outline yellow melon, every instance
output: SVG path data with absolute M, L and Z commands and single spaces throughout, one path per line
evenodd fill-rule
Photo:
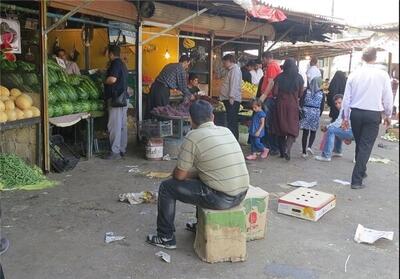
M 0 96 L 9 96 L 10 94 L 9 90 L 5 87 L 0 85 Z
M 15 97 L 13 96 L 17 97 L 21 95 L 22 93 L 19 89 L 15 88 L 13 88 L 12 90 L 11 88 L 10 95 L 10 96 Z
M 33 106 L 29 109 L 32 111 L 33 117 L 37 117 L 40 116 L 40 111 L 37 107 Z
M 0 112 L 6 111 L 5 110 L 5 106 L 4 102 L 0 100 Z
M 33 113 L 31 109 L 29 108 L 24 110 L 23 109 L 24 117 L 25 118 L 31 118 L 33 117 Z
M 24 119 L 25 117 L 24 112 L 21 110 L 17 108 L 15 109 L 17 120 Z
M 17 115 L 15 110 L 8 110 L 10 111 L 6 111 L 7 117 L 8 118 L 7 121 L 13 121 L 17 120 Z
M 9 100 L 9 96 L 4 96 L 0 95 L 0 101 L 4 101 L 2 102 Z
M 15 105 L 13 100 L 8 100 L 4 102 L 5 108 L 6 111 L 13 110 L 15 109 Z
M 25 94 L 21 94 L 20 97 L 19 95 L 15 101 L 16 106 L 22 110 L 25 110 L 31 107 L 33 102 L 32 98 L 29 96 Z
M 0 123 L 3 123 L 7 121 L 8 119 L 8 117 L 6 113 L 2 111 L 0 111 Z

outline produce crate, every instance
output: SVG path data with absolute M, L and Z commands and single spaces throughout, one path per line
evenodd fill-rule
M 64 138 L 60 135 L 52 135 L 50 141 L 50 153 L 51 165 L 53 169 L 57 172 L 62 172 L 66 171 L 71 170 L 76 166 L 80 159 L 80 156 L 69 146 L 64 142 Z
M 139 138 L 146 138 L 165 137 L 172 136 L 173 134 L 173 124 L 172 120 L 164 121 L 149 120 L 139 121 Z

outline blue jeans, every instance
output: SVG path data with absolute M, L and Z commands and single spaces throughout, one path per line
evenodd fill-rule
M 251 136 L 250 134 L 251 151 L 253 153 L 260 152 L 264 151 L 265 147 L 263 143 L 261 141 L 261 137 Z
M 339 128 L 331 126 L 332 127 L 329 127 L 327 131 L 326 140 L 322 154 L 322 156 L 327 158 L 331 158 L 332 154 L 332 150 L 333 151 L 337 153 L 341 153 L 342 151 L 342 141 L 345 140 L 349 140 L 353 139 L 353 134 L 351 129 L 347 130 L 346 131 L 339 127 Z

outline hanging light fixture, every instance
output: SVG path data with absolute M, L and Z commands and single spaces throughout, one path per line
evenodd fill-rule
M 164 55 L 165 59 L 169 59 L 171 56 L 169 52 L 168 53 L 168 49 L 166 49 L 166 51 Z

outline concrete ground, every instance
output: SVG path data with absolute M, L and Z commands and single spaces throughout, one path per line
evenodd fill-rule
M 333 183 L 333 179 L 349 180 L 353 165 L 352 161 L 354 145 L 345 147 L 345 156 L 330 163 L 321 163 L 311 159 L 305 160 L 300 157 L 300 139 L 297 139 L 290 163 L 276 157 L 248 164 L 252 184 L 261 187 L 271 194 L 268 216 L 267 234 L 265 239 L 247 243 L 248 258 L 246 262 L 211 264 L 204 263 L 196 256 L 192 248 L 194 235 L 184 230 L 185 222 L 193 217 L 195 207 L 178 203 L 176 218 L 178 249 L 173 251 L 164 251 L 171 255 L 172 261 L 169 265 L 154 255 L 161 250 L 145 243 L 145 236 L 155 230 L 156 204 L 130 205 L 118 201 L 118 195 L 122 193 L 156 189 L 161 180 L 147 178 L 142 175 L 128 172 L 129 166 L 138 165 L 141 171 L 171 171 L 175 162 L 153 162 L 144 160 L 138 152 L 121 161 L 110 162 L 97 159 L 81 162 L 72 172 L 49 175 L 61 183 L 55 188 L 33 192 L 2 192 L 1 203 L 3 212 L 2 233 L 10 239 L 11 247 L 1 260 L 7 279 L 122 279 L 145 278 L 176 279 L 193 278 L 294 278 L 298 279 L 321 278 L 399 278 L 399 158 L 398 143 L 391 143 L 377 139 L 372 157 L 390 158 L 390 164 L 369 163 L 367 185 L 364 190 L 352 190 L 348 187 Z M 277 197 L 292 190 L 286 183 L 297 180 L 319 181 L 315 189 L 335 194 L 338 206 L 316 223 L 277 213 Z M 358 223 L 373 229 L 395 231 L 394 241 L 380 240 L 373 245 L 357 244 L 353 239 Z M 126 236 L 126 240 L 109 244 L 104 244 L 104 234 L 109 231 Z M 377 147 L 378 143 L 383 143 L 385 148 Z M 320 144 L 317 138 L 315 149 Z

